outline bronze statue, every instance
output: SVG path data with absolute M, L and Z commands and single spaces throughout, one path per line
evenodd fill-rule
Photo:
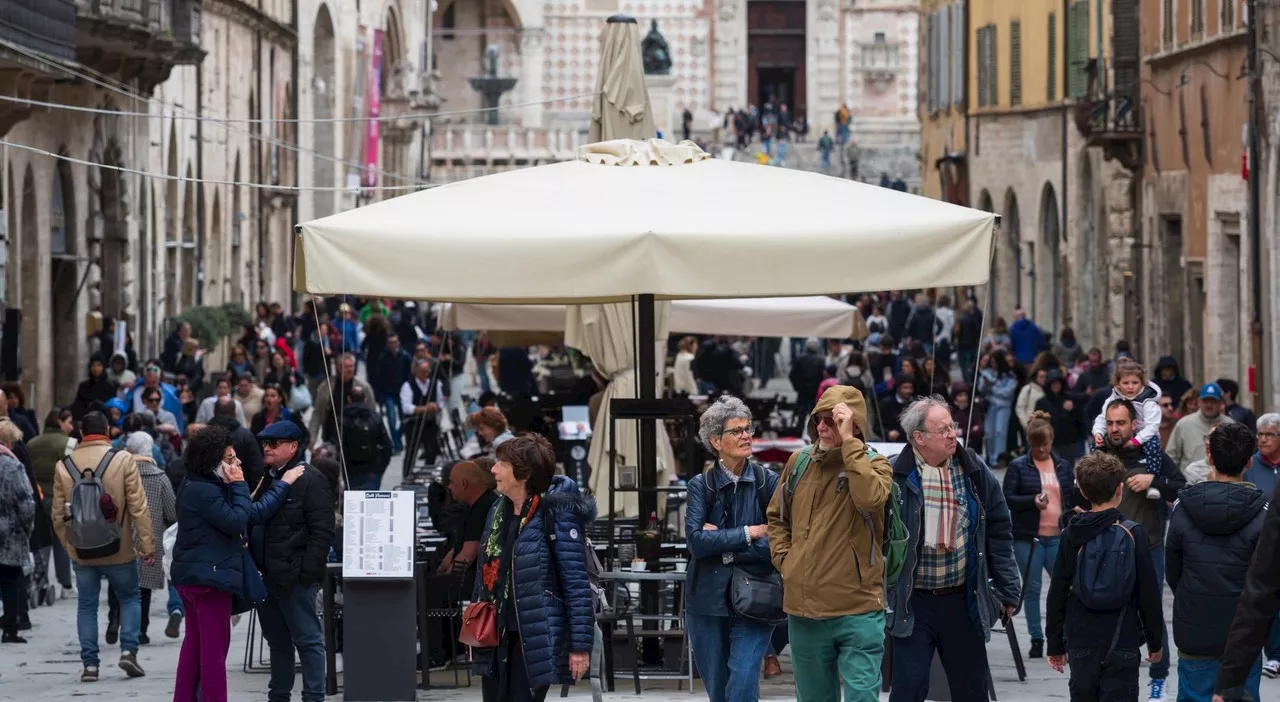
M 669 75 L 672 64 L 670 50 L 667 42 L 658 29 L 656 20 L 652 20 L 650 29 L 642 42 L 642 54 L 645 75 Z

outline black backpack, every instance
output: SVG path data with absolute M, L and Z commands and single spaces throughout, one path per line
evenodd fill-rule
M 341 435 L 343 458 L 350 464 L 377 464 L 380 457 L 379 442 L 383 428 L 381 416 L 363 405 L 350 405 L 342 411 Z
M 1122 518 L 1094 537 L 1079 549 L 1077 567 L 1072 586 L 1074 593 L 1088 610 L 1104 612 L 1123 610 L 1133 599 L 1137 580 L 1136 545 L 1132 530 L 1138 524 Z

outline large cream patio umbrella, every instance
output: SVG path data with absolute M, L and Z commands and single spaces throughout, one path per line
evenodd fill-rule
M 570 306 L 567 314 L 565 343 L 591 358 L 596 370 L 608 380 L 597 416 L 592 417 L 593 435 L 587 461 L 592 467 L 590 486 L 595 495 L 607 495 L 611 474 L 624 465 L 636 465 L 642 477 L 645 472 L 640 460 L 639 422 L 631 420 L 616 423 L 617 435 L 612 440 L 616 454 L 611 462 L 609 452 L 613 428 L 609 419 L 612 400 L 656 396 L 661 380 L 661 364 L 639 369 L 637 362 L 636 315 L 642 312 L 631 304 Z M 590 136 L 592 143 L 622 139 L 646 139 L 656 135 L 644 74 L 637 20 L 625 15 L 614 15 L 607 20 L 593 103 Z M 668 468 L 674 466 L 674 457 L 663 422 L 656 422 L 655 485 L 664 485 Z M 618 492 L 610 503 L 617 514 L 633 518 L 640 513 L 640 493 Z M 654 337 L 648 342 L 658 344 L 667 337 L 668 302 L 657 302 L 653 307 Z

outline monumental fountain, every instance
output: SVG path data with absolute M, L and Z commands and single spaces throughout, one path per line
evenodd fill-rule
M 483 65 L 484 76 L 468 78 L 471 88 L 479 93 L 483 99 L 483 106 L 487 112 L 487 125 L 499 125 L 499 116 L 498 107 L 501 96 L 512 89 L 517 84 L 517 79 L 499 77 L 499 48 L 495 45 L 489 45 L 486 50 Z

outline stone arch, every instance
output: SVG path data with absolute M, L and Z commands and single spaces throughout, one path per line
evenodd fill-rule
M 247 217 L 241 210 L 243 202 L 242 197 L 243 186 L 233 186 L 231 195 L 230 226 L 230 267 L 228 280 L 230 287 L 228 301 L 244 302 L 243 276 L 246 265 L 242 248 L 244 224 Z M 233 178 L 234 182 L 241 182 L 241 164 L 240 153 L 237 152 L 234 159 Z
M 41 265 L 42 253 L 40 242 L 38 215 L 38 203 L 45 200 L 38 191 L 38 184 L 32 165 L 28 162 L 22 179 L 21 206 L 17 236 L 19 256 L 18 284 L 19 292 L 18 299 L 20 307 L 24 312 L 21 327 L 20 351 L 21 381 L 25 387 L 37 382 L 37 394 L 43 395 L 40 352 L 41 302 L 42 277 Z
M 1009 187 L 1004 197 L 1001 231 L 996 248 L 996 276 L 997 280 L 994 310 L 996 314 L 1009 319 L 1013 310 L 1022 304 L 1021 282 L 1022 276 L 1022 244 L 1020 216 L 1017 196 L 1013 189 Z
M 394 3 L 389 3 L 386 10 L 383 32 L 383 58 L 380 89 L 383 95 L 387 94 L 395 82 L 395 73 L 401 62 L 405 60 L 405 39 L 399 13 Z
M 315 18 L 312 62 L 314 74 L 311 89 L 313 118 L 319 120 L 333 118 L 337 84 L 335 34 L 332 18 L 327 6 L 322 3 Z M 335 163 L 320 156 L 332 157 L 336 153 L 337 137 L 337 124 L 325 122 L 312 122 L 314 153 L 312 160 L 312 184 L 319 188 L 332 188 L 336 186 Z M 337 191 L 318 190 L 313 192 L 313 216 L 317 218 L 337 213 Z M 232 216 L 238 216 L 239 210 L 235 208 Z
M 1038 254 L 1035 260 L 1035 266 L 1038 273 L 1033 282 L 1035 289 L 1034 318 L 1043 330 L 1056 332 L 1060 324 L 1062 315 L 1062 275 L 1063 263 L 1061 255 L 1061 224 L 1058 200 L 1053 184 L 1046 182 L 1042 188 L 1039 207 L 1039 225 Z
M 196 185 L 194 179 L 194 169 L 191 163 L 187 164 L 184 188 L 181 227 L 180 264 L 181 294 L 178 313 L 194 305 L 196 297 L 197 271 L 195 252 L 197 243 Z
M 78 382 L 83 374 L 76 353 L 78 345 L 65 341 L 77 338 L 78 324 L 78 286 L 80 271 L 77 257 L 76 218 L 76 196 L 70 163 L 60 159 L 56 164 L 51 178 L 49 220 L 50 281 L 52 340 L 52 377 L 53 397 L 61 401 L 73 398 Z M 66 154 L 65 148 L 60 148 L 59 153 Z

